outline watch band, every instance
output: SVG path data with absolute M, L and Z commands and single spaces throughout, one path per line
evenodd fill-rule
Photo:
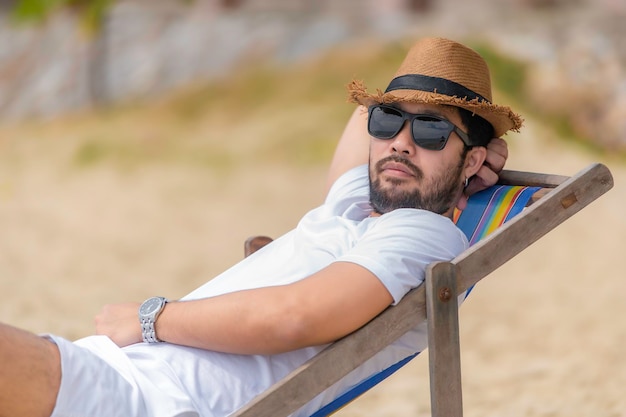
M 155 343 L 162 342 L 157 336 L 155 326 L 156 320 L 163 310 L 168 301 L 165 297 L 151 297 L 142 303 L 139 309 L 139 318 L 143 341 L 147 343 Z
M 142 336 L 145 343 L 156 343 L 163 342 L 157 338 L 155 328 L 155 321 L 148 318 L 142 318 L 141 321 Z

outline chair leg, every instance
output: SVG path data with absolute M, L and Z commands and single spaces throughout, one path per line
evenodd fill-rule
M 445 262 L 432 265 L 427 271 L 425 286 L 428 332 L 428 348 L 430 375 L 431 405 L 431 412 L 433 417 L 461 417 L 463 412 L 462 407 L 462 393 L 460 355 L 458 311 L 458 301 L 456 283 L 455 265 Z

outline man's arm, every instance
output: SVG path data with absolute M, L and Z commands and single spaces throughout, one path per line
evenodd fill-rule
M 367 130 L 367 109 L 363 106 L 358 106 L 353 113 L 347 124 L 337 145 L 328 173 L 326 187 L 326 191 L 328 192 L 333 183 L 344 173 L 357 166 L 368 163 L 369 157 L 369 150 L 370 136 Z
M 241 354 L 271 354 L 289 351 L 309 346 L 326 344 L 341 338 L 364 325 L 391 304 L 393 300 L 390 294 L 377 277 L 364 267 L 348 262 L 336 262 L 305 279 L 292 284 L 240 291 L 200 300 L 168 303 L 157 320 L 156 329 L 158 337 L 166 342 L 210 350 Z M 120 346 L 142 341 L 139 322 L 137 317 L 138 303 L 107 305 L 96 319 L 97 334 L 105 334 Z

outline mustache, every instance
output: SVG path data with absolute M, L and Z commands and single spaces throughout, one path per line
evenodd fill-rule
M 375 167 L 377 172 L 381 172 L 383 167 L 387 162 L 391 162 L 400 163 L 404 165 L 414 174 L 416 178 L 420 179 L 423 178 L 423 171 L 406 158 L 399 155 L 391 155 L 385 158 L 384 158 L 377 162 Z

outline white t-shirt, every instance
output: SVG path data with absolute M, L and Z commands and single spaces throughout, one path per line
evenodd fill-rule
M 464 234 L 447 218 L 428 211 L 413 209 L 399 209 L 378 217 L 370 217 L 368 167 L 364 165 L 351 170 L 339 178 L 331 189 L 324 204 L 306 214 L 296 228 L 211 280 L 186 296 L 184 300 L 204 298 L 243 289 L 286 284 L 303 279 L 333 262 L 346 261 L 361 265 L 376 275 L 389 291 L 396 303 L 410 290 L 423 282 L 426 266 L 435 261 L 450 260 L 469 246 Z M 150 389 L 145 390 L 147 397 L 154 396 L 154 386 L 170 387 L 173 383 L 179 387 L 174 392 L 187 392 L 190 398 L 176 398 L 169 403 L 165 398 L 154 399 L 160 415 L 176 415 L 193 407 L 202 417 L 225 416 L 239 408 L 324 348 L 316 346 L 276 355 L 238 355 L 221 353 L 163 343 L 154 345 L 138 344 L 121 349 L 138 370 L 131 372 L 150 382 Z M 311 401 L 293 415 L 306 416 L 328 403 L 355 384 L 415 352 L 423 350 L 427 345 L 425 327 L 421 324 Z M 108 348 L 95 346 L 89 339 L 77 342 L 95 351 Z M 108 353 L 100 351 L 101 356 L 108 357 Z M 163 409 L 170 407 L 171 413 Z

